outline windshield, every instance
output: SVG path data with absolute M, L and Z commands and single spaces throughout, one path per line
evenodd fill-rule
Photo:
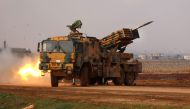
M 73 45 L 72 41 L 59 41 L 60 51 L 60 52 L 64 52 L 71 53 L 73 49 Z
M 43 51 L 46 52 L 57 52 L 58 51 L 57 48 L 57 41 L 44 41 L 43 44 Z
M 62 52 L 71 53 L 73 49 L 73 45 L 72 41 L 44 41 L 43 44 L 43 51 L 46 52 Z

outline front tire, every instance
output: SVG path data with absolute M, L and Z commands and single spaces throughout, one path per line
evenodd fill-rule
M 54 87 L 58 87 L 58 79 L 59 81 L 58 76 L 54 76 L 51 72 L 51 86 Z

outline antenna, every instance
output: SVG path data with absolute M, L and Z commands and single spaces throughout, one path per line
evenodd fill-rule
M 155 21 L 150 21 L 136 28 L 136 29 L 134 30 L 139 29 L 150 24 L 154 22 Z
M 7 48 L 6 39 L 3 43 L 3 47 L 6 48 Z

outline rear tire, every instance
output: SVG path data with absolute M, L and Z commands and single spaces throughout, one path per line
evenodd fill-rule
M 117 77 L 113 79 L 114 84 L 117 85 L 121 85 L 122 84 L 120 78 L 121 77 Z
M 114 84 L 117 85 L 122 85 L 124 83 L 125 79 L 125 73 L 122 68 L 120 72 L 120 77 L 117 77 L 113 79 Z
M 125 85 L 129 86 L 133 86 L 134 84 L 135 77 L 135 73 L 133 72 L 126 72 L 125 75 Z
M 95 85 L 96 81 L 97 83 L 97 78 L 91 78 L 89 81 L 90 86 L 91 85 Z
M 98 85 L 104 85 L 105 84 L 105 81 L 103 82 L 103 80 L 102 80 L 103 78 L 100 77 L 97 78 L 97 83 L 98 83 Z M 105 80 L 105 79 L 104 80 Z
M 59 81 L 58 76 L 54 76 L 51 72 L 51 86 L 54 87 L 58 87 L 58 79 Z

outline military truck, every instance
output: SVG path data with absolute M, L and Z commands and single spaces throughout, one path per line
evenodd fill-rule
M 51 78 L 51 87 L 58 87 L 59 80 L 66 79 L 71 80 L 75 78 L 80 80 L 80 85 L 83 86 L 94 85 L 95 83 L 100 84 L 106 84 L 107 80 L 112 80 L 115 85 L 134 85 L 134 80 L 137 78 L 138 74 L 142 72 L 142 64 L 137 60 L 133 59 L 133 54 L 124 52 L 128 44 L 132 43 L 134 39 L 139 38 L 138 28 L 139 28 L 149 24 L 149 22 L 135 29 L 124 28 L 118 31 L 114 32 L 107 36 L 101 39 L 94 37 L 85 36 L 75 29 L 79 28 L 83 25 L 81 21 L 76 22 L 68 26 L 72 30 L 69 34 L 65 36 L 56 36 L 48 38 L 38 43 L 38 51 L 40 54 L 40 60 L 39 69 L 46 73 L 46 72 L 50 72 Z

